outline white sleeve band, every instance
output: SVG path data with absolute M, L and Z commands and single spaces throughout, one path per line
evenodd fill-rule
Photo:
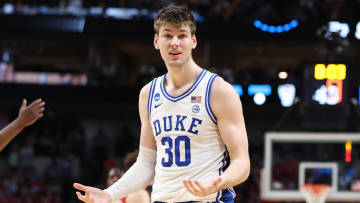
M 103 191 L 108 193 L 111 197 L 113 201 L 120 199 L 135 191 L 145 188 L 154 177 L 155 172 L 156 156 L 156 150 L 140 146 L 137 160 L 126 172 L 119 180 L 112 185 Z

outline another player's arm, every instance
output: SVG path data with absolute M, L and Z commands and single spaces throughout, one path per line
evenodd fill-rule
M 221 180 L 217 185 L 218 189 L 223 189 L 235 186 L 246 180 L 250 172 L 250 160 L 248 150 L 248 142 L 241 102 L 238 95 L 232 86 L 221 78 L 217 77 L 214 81 L 210 97 L 210 104 L 214 114 L 217 119 L 217 123 L 220 135 L 229 152 L 230 160 L 230 165 L 221 176 Z
M 139 111 L 141 122 L 141 129 L 139 153 L 137 160 L 118 181 L 105 190 L 101 190 L 97 188 L 82 185 L 78 183 L 74 183 L 74 188 L 75 188 L 86 193 L 83 196 L 80 192 L 76 192 L 78 199 L 84 202 L 109 203 L 113 201 L 121 198 L 141 189 L 144 189 L 153 178 L 155 173 L 156 151 L 156 143 L 152 133 L 152 129 L 150 123 L 148 119 L 148 111 L 147 106 L 148 102 L 148 98 L 151 82 L 142 88 L 139 97 Z
M 45 104 L 41 99 L 38 99 L 33 102 L 28 106 L 27 105 L 27 101 L 24 99 L 21 106 L 19 110 L 19 114 L 17 118 L 5 127 L 0 131 L 0 151 L 2 151 L 9 142 L 13 139 L 26 127 L 32 124 L 42 117 L 43 117 L 43 113 Z

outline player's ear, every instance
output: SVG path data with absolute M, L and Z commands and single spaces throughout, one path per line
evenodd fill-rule
M 192 36 L 193 45 L 192 48 L 195 49 L 197 45 L 197 39 L 195 34 L 193 35 Z
M 154 38 L 154 46 L 156 50 L 159 50 L 158 41 L 159 38 L 157 33 L 156 35 L 155 33 Z

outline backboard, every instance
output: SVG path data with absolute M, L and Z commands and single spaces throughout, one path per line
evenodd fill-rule
M 280 201 L 286 200 L 301 201 L 305 201 L 300 189 L 301 185 L 310 183 L 327 184 L 331 186 L 327 201 L 360 201 L 360 191 L 352 191 L 351 186 L 356 180 L 360 180 L 360 134 L 350 133 L 318 133 L 268 132 L 265 136 L 264 168 L 261 174 L 261 199 Z

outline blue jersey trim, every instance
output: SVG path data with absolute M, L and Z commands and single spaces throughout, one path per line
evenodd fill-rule
M 234 203 L 234 199 L 230 199 L 232 200 L 227 200 L 223 201 L 219 202 L 221 201 L 209 202 L 210 203 Z
M 207 85 L 205 99 L 205 104 L 206 110 L 212 121 L 216 124 L 217 124 L 216 117 L 214 115 L 210 105 L 210 96 L 212 84 L 214 80 L 218 75 L 217 74 L 213 74 L 210 78 Z
M 233 200 L 236 196 L 235 192 L 234 192 L 233 188 L 229 188 L 225 189 L 220 191 L 219 190 L 216 198 L 216 202 L 229 202 L 233 201 Z M 230 164 L 230 158 L 227 149 L 226 149 L 224 153 L 224 157 L 222 161 L 222 165 L 219 169 L 219 176 L 227 169 Z
M 177 203 L 195 203 L 199 201 L 186 201 L 184 202 L 174 202 Z M 152 202 L 155 203 L 165 203 L 167 202 L 157 201 Z
M 150 88 L 149 92 L 148 105 L 148 115 L 149 121 L 151 116 L 152 103 L 154 92 L 157 79 L 156 77 L 152 82 Z
M 184 98 L 192 93 L 201 81 L 204 76 L 205 76 L 206 71 L 204 68 L 202 71 L 195 82 L 193 84 L 188 90 L 179 96 L 175 97 L 172 96 L 168 94 L 165 88 L 165 81 L 167 73 L 162 78 L 161 85 L 160 83 L 162 94 L 163 92 L 164 97 L 173 102 L 176 102 Z
M 232 199 L 230 200 L 222 201 L 221 203 L 230 203 L 234 203 L 234 200 Z M 174 202 L 177 203 L 191 203 L 200 202 L 198 201 L 188 201 L 184 202 Z M 220 203 L 219 201 L 211 201 L 213 202 L 209 201 L 206 203 Z M 155 203 L 165 203 L 167 202 L 157 201 L 152 202 Z

